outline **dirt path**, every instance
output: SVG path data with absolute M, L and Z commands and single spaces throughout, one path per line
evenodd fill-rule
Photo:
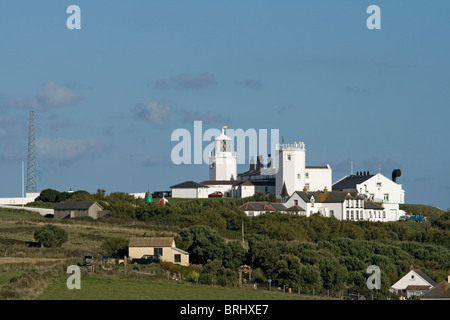
M 1 264 L 18 263 L 30 263 L 45 262 L 58 261 L 67 260 L 64 258 L 60 259 L 54 258 L 28 258 L 10 257 L 0 257 L 0 266 Z

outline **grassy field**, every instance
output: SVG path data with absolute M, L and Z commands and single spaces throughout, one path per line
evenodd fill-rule
M 151 276 L 135 277 L 123 277 L 99 275 L 89 275 L 82 274 L 81 279 L 81 289 L 75 289 L 69 290 L 66 285 L 66 276 L 60 279 L 52 285 L 41 295 L 36 299 L 43 300 L 298 300 L 325 299 L 322 297 L 314 297 L 301 295 L 290 293 L 285 293 L 263 289 L 254 290 L 214 286 L 208 286 L 186 282 L 181 283 L 174 280 L 151 279 Z

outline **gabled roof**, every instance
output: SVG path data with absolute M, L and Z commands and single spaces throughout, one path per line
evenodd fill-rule
M 450 284 L 445 279 L 431 289 L 420 296 L 419 299 L 424 300 L 430 299 L 431 300 L 441 299 L 450 300 Z
M 378 210 L 384 210 L 384 207 L 381 206 L 375 203 L 368 200 L 367 199 L 364 203 L 364 207 L 365 209 Z
M 186 181 L 172 186 L 170 187 L 171 189 L 176 188 L 207 188 L 209 187 L 203 184 L 197 183 L 193 181 Z
M 232 180 L 204 180 L 206 181 L 202 181 L 200 184 L 208 186 L 209 185 L 236 185 L 240 183 L 242 181 Z
M 368 174 L 364 174 L 366 175 L 351 175 L 344 178 L 332 185 L 332 189 L 333 191 L 346 190 L 356 190 L 356 185 L 361 183 L 373 177 L 375 175 Z
M 172 237 L 137 237 L 135 238 L 130 238 L 129 245 L 129 247 L 172 247 L 172 244 L 174 244 L 174 238 Z
M 357 197 L 357 192 L 335 191 L 322 192 L 320 191 L 316 192 L 302 191 L 296 191 L 295 194 L 299 195 L 302 200 L 307 203 L 310 203 L 313 197 L 316 203 L 343 203 L 349 196 L 352 200 Z
M 95 204 L 97 202 L 61 202 L 54 206 L 54 210 L 88 210 L 91 206 Z M 103 209 L 98 203 L 97 205 L 102 209 Z
M 243 211 L 265 211 L 269 212 L 276 211 L 292 211 L 290 212 L 299 211 L 306 211 L 299 206 L 293 206 L 289 208 L 287 208 L 284 204 L 277 202 L 247 202 L 242 205 L 238 208 L 245 210 Z
M 417 269 L 413 269 L 414 273 L 415 272 L 422 278 L 431 285 L 436 287 L 437 283 L 424 273 L 422 271 Z

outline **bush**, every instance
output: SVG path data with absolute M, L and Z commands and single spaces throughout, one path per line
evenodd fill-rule
M 34 236 L 35 240 L 41 244 L 41 247 L 59 247 L 68 240 L 68 233 L 63 229 L 59 227 L 52 225 L 46 225 L 39 228 L 35 231 Z

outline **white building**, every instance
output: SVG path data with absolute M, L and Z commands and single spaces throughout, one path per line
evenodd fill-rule
M 0 205 L 25 205 L 29 203 L 34 202 L 36 198 L 40 195 L 40 191 L 36 193 L 27 193 L 22 197 L 4 198 L 0 198 Z
M 390 287 L 390 291 L 396 293 L 402 293 L 406 295 L 406 298 L 411 298 L 414 296 L 419 296 L 426 292 L 438 284 L 421 271 L 413 268 L 411 264 L 409 272 Z
M 172 197 L 175 198 L 208 198 L 209 191 L 209 187 L 205 185 L 197 183 L 193 181 L 186 181 L 175 185 L 171 186 L 172 192 Z
M 287 207 L 298 206 L 304 210 L 302 214 L 309 217 L 313 214 L 319 213 L 322 217 L 333 217 L 339 220 L 366 221 L 395 221 L 397 216 L 389 216 L 388 212 L 382 207 L 361 196 L 356 192 L 330 191 L 323 191 L 310 192 L 304 191 L 295 191 L 283 204 Z
M 222 128 L 222 134 L 215 138 L 214 148 L 210 157 L 209 174 L 210 180 L 237 180 L 237 155 L 234 151 L 232 141 L 229 137 L 224 134 L 224 128 Z
M 402 185 L 395 182 L 387 178 L 380 173 L 374 174 L 369 174 L 369 172 L 359 172 L 355 175 L 346 176 L 332 185 L 332 191 L 338 191 L 357 192 L 372 201 L 381 204 L 385 209 L 389 217 L 396 217 L 392 220 L 398 220 L 399 216 L 405 214 L 405 211 L 399 209 L 399 204 L 403 204 L 405 199 L 405 192 L 402 188 Z

